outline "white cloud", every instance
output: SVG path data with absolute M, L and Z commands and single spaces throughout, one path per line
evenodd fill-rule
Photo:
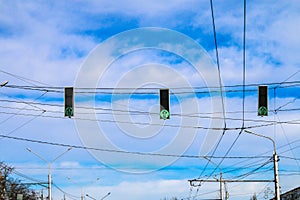
M 119 184 L 114 186 L 95 187 L 88 187 L 84 188 L 85 193 L 95 198 L 101 198 L 109 192 L 111 193 L 108 198 L 113 200 L 116 199 L 121 199 L 125 197 L 127 199 L 138 200 L 147 198 L 148 199 L 162 199 L 165 197 L 184 197 L 189 194 L 187 194 L 188 185 L 186 180 L 158 180 L 154 181 L 147 181 L 139 182 L 141 181 L 130 182 L 124 181 Z M 77 194 L 78 197 L 81 191 L 77 189 L 71 188 L 66 191 L 73 191 L 73 194 Z

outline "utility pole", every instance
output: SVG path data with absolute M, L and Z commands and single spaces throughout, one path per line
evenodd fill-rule
M 220 182 L 262 182 L 274 182 L 275 184 L 275 200 L 280 200 L 280 189 L 279 182 L 278 163 L 278 157 L 276 151 L 276 146 L 275 141 L 271 138 L 267 136 L 255 133 L 251 131 L 247 130 L 245 130 L 245 132 L 253 135 L 268 139 L 268 140 L 272 141 L 273 145 L 273 154 L 274 172 L 274 179 L 270 180 L 223 180 L 220 173 Z M 205 180 L 199 179 L 192 179 L 194 180 L 189 180 L 191 186 L 199 186 L 199 184 L 195 184 L 195 182 L 218 182 L 218 180 L 214 180 L 204 179 Z M 214 164 L 212 161 L 205 157 L 203 158 L 207 159 L 210 162 Z M 228 197 L 228 195 L 226 195 L 226 200 Z M 221 189 L 220 190 L 221 192 Z M 222 200 L 222 197 L 221 198 Z
M 72 149 L 71 147 L 69 148 L 65 151 L 59 155 L 54 159 L 50 162 L 49 162 L 38 154 L 32 151 L 31 149 L 27 148 L 26 147 L 27 151 L 28 151 L 33 154 L 37 157 L 42 160 L 48 164 L 48 200 L 52 200 L 52 185 L 51 168 L 51 164 L 54 163 L 54 162 L 65 154 Z
M 219 181 L 220 187 L 219 192 L 220 192 L 219 196 L 220 194 L 220 199 L 223 200 L 223 196 L 222 185 L 223 180 L 222 179 L 222 170 L 219 166 L 206 156 L 203 157 L 206 159 L 206 160 L 214 165 L 219 169 L 220 173 L 220 177 Z
M 51 170 L 51 165 L 52 164 L 48 163 L 48 197 L 49 199 L 47 200 L 52 200 L 52 185 Z
M 279 181 L 278 166 L 278 162 L 279 160 L 277 155 L 275 151 L 273 156 L 274 164 L 274 168 L 275 184 L 275 194 L 276 200 L 280 200 L 280 190 Z
M 280 191 L 279 182 L 278 165 L 278 160 L 279 162 L 278 157 L 276 151 L 276 146 L 275 141 L 271 138 L 270 137 L 255 133 L 251 131 L 247 130 L 245 130 L 245 132 L 250 134 L 265 138 L 270 140 L 271 142 L 272 140 L 273 146 L 273 154 L 274 170 L 274 174 L 275 190 L 275 200 L 280 200 Z
M 222 171 L 220 171 L 220 199 L 223 200 L 223 196 L 222 187 Z
M 225 200 L 228 200 L 229 196 L 229 195 L 227 187 L 226 182 L 224 182 L 225 194 Z
M 193 179 L 191 180 L 187 180 L 190 182 L 190 186 L 195 187 L 199 187 L 201 184 L 201 182 L 219 182 L 219 180 L 211 179 Z M 255 182 L 274 182 L 274 180 L 240 180 L 226 179 L 222 179 L 222 183 L 223 181 L 225 185 L 226 182 L 248 182 L 246 183 Z M 229 197 L 229 192 L 228 194 L 227 189 L 226 187 L 225 195 L 225 199 L 227 200 Z M 197 183 L 199 184 L 194 184 Z

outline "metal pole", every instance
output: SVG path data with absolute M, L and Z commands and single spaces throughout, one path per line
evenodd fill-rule
M 205 159 L 217 167 L 220 171 L 220 181 L 219 179 L 220 185 L 220 191 L 219 189 L 220 193 L 220 199 L 223 200 L 223 196 L 222 185 L 223 180 L 222 182 L 222 169 L 215 163 L 210 159 L 205 156 L 204 157 Z
M 274 175 L 275 191 L 275 200 L 280 200 L 280 189 L 279 182 L 278 165 L 278 157 L 276 151 L 276 146 L 275 141 L 271 138 L 270 137 L 255 133 L 251 131 L 247 130 L 244 131 L 250 134 L 265 138 L 270 140 L 271 142 L 272 140 L 273 146 L 273 154 L 274 170 Z
M 84 192 L 82 187 L 81 192 L 81 200 L 84 200 Z
M 69 148 L 50 162 L 49 162 L 38 154 L 32 151 L 31 149 L 27 148 L 26 147 L 27 151 L 28 151 L 36 156 L 48 164 L 48 200 L 52 200 L 52 185 L 51 168 L 51 164 L 61 157 L 73 148 Z
M 222 187 L 222 171 L 220 171 L 220 199 L 223 200 L 223 196 Z
M 273 156 L 274 164 L 274 174 L 275 178 L 274 176 L 275 182 L 275 194 L 276 200 L 280 200 L 280 192 L 279 181 L 278 166 L 278 157 L 276 153 L 276 151 L 275 151 Z
M 52 164 L 48 163 L 48 200 L 52 200 L 52 185 L 51 170 L 51 165 Z
M 229 194 L 227 188 L 226 182 L 224 182 L 225 194 L 225 200 L 228 200 L 229 196 Z

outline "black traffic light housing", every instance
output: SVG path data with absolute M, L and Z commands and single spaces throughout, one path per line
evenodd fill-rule
M 261 86 L 258 86 L 258 116 L 268 116 L 268 86 L 263 85 L 259 85 Z
M 65 97 L 64 100 L 64 105 L 65 103 L 64 110 L 65 116 L 68 117 L 74 116 L 74 92 L 73 87 L 65 87 L 64 92 Z
M 169 89 L 160 89 L 160 119 L 165 119 L 163 120 L 170 119 L 170 115 L 169 102 L 170 101 L 169 94 Z

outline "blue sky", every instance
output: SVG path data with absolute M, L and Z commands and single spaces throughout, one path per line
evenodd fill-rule
M 210 4 L 209 0 L 123 1 L 90 0 L 86 1 L 5 1 L 0 1 L 0 82 L 9 81 L 7 87 L 0 87 L 0 135 L 14 138 L 0 138 L 1 160 L 15 167 L 18 172 L 42 181 L 47 181 L 47 164 L 25 149 L 30 148 L 49 162 L 68 148 L 57 144 L 77 146 L 52 164 L 53 183 L 67 193 L 66 199 L 79 199 L 82 191 L 98 199 L 111 192 L 107 199 L 161 199 L 165 197 L 193 198 L 218 198 L 218 183 L 205 183 L 199 189 L 190 187 L 187 180 L 199 177 L 213 179 L 219 173 L 213 163 L 219 163 L 226 179 L 235 179 L 248 172 L 252 172 L 244 179 L 273 179 L 271 162 L 254 173 L 253 170 L 265 163 L 272 154 L 272 147 L 269 141 L 243 133 L 239 136 L 243 121 L 243 101 L 242 97 L 243 71 L 243 2 L 236 0 L 223 1 L 217 0 L 213 1 L 221 77 L 225 90 L 224 99 L 225 121 L 222 112 L 222 103 L 220 93 L 208 93 L 210 87 L 219 82 L 217 70 Z M 300 157 L 299 144 L 299 98 L 300 64 L 299 60 L 300 30 L 297 24 L 300 20 L 299 3 L 292 0 L 279 2 L 274 0 L 260 1 L 247 1 L 246 52 L 246 82 L 244 125 L 253 131 L 271 137 L 276 141 L 279 156 L 280 184 L 283 192 L 299 186 Z M 262 200 L 268 187 L 274 191 L 273 183 L 227 183 L 228 191 L 232 199 L 249 199 L 255 192 Z M 104 88 L 95 95 L 93 90 L 77 89 L 75 117 L 71 119 L 63 117 L 63 86 L 88 86 Z M 259 84 L 269 84 L 269 117 L 257 117 L 257 96 L 256 89 Z M 158 89 L 162 87 L 169 87 L 171 91 L 171 120 L 159 120 L 159 102 Z M 163 32 L 158 38 L 148 34 L 146 42 L 133 43 L 140 40 L 134 30 L 148 28 Z M 54 186 L 53 199 L 62 199 L 63 193 Z M 224 122 L 228 128 L 214 152 L 215 146 L 223 133 L 219 129 L 224 128 Z M 145 48 L 153 41 L 160 41 L 158 48 Z M 194 156 L 214 155 L 212 162 Z M 153 153 L 180 155 L 184 157 L 152 155 Z M 222 159 L 232 144 L 234 144 L 228 154 L 231 158 Z M 20 90 L 19 86 L 30 86 L 32 89 Z M 190 40 L 197 46 L 187 49 Z M 120 150 L 124 153 L 108 152 L 102 150 Z M 166 42 L 176 35 L 180 40 Z M 99 149 L 88 151 L 83 147 L 91 147 Z M 132 152 L 147 153 L 151 155 L 138 155 Z M 16 139 L 31 139 L 31 143 Z M 32 181 L 15 175 L 26 182 Z M 117 57 L 113 56 L 115 52 L 122 53 Z M 236 158 L 249 156 L 254 158 Z M 33 187 L 40 191 L 42 187 Z M 43 144 L 33 141 L 48 142 Z

